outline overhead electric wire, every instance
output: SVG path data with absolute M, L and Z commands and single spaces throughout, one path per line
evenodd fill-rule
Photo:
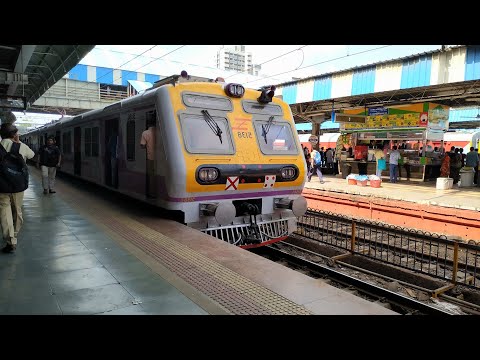
M 287 55 L 293 52 L 300 50 L 305 47 L 310 45 L 305 45 L 298 48 L 283 54 L 275 57 L 271 59 L 259 64 L 255 64 L 256 66 L 260 66 L 277 59 Z M 247 72 L 251 69 L 252 69 L 254 65 L 252 65 L 254 64 L 250 65 L 248 69 L 243 71 L 238 72 L 227 77 L 225 79 Z M 302 62 L 303 64 L 303 60 L 302 58 Z
M 296 68 L 297 69 L 287 71 L 258 79 L 252 80 L 244 83 L 249 83 L 274 77 L 275 76 L 281 75 L 310 67 L 315 66 L 333 61 L 338 60 L 356 55 L 357 55 L 368 52 L 373 51 L 392 46 L 393 45 L 385 45 L 387 46 L 383 46 L 372 49 L 364 50 L 350 55 L 346 55 L 339 57 L 327 60 L 317 63 Z M 285 81 L 283 82 L 287 82 L 289 81 Z

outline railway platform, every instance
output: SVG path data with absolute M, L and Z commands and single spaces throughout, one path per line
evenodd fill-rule
M 0 314 L 101 315 L 148 315 L 159 314 L 190 315 L 232 315 L 388 314 L 396 314 L 390 310 L 291 269 L 172 221 L 159 218 L 151 207 L 128 200 L 104 189 L 69 178 L 57 177 L 56 194 L 43 194 L 39 171 L 31 167 L 30 187 L 26 190 L 23 211 L 25 221 L 19 235 L 16 253 L 0 255 Z
M 397 183 L 389 183 L 385 177 L 379 189 L 368 186 L 348 185 L 346 179 L 332 175 L 325 175 L 323 185 L 319 180 L 317 176 L 313 176 L 310 182 L 306 183 L 303 192 L 310 208 L 323 210 L 345 215 L 384 222 L 390 224 L 429 232 L 442 234 L 451 238 L 466 241 L 480 242 L 480 187 L 455 187 L 447 190 L 437 190 L 435 182 L 426 182 L 402 180 Z

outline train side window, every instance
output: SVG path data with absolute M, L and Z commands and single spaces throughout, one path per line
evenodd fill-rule
M 135 159 L 135 121 L 132 120 L 127 122 L 126 127 L 126 150 L 127 160 L 132 161 L 136 160 Z
M 298 154 L 299 151 L 296 144 L 290 124 L 286 121 L 273 120 L 273 122 L 269 122 L 268 120 L 257 120 L 254 123 L 256 135 L 262 153 L 274 155 L 276 154 L 280 155 L 287 154 Z

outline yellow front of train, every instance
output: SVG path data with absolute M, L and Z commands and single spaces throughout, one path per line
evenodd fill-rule
M 188 224 L 207 233 L 244 248 L 256 247 L 282 240 L 295 230 L 297 218 L 306 213 L 307 205 L 305 198 L 301 196 L 306 176 L 305 161 L 289 105 L 274 95 L 274 86 L 260 90 L 247 89 L 240 84 L 220 82 L 184 82 L 168 89 L 177 115 L 179 136 L 183 145 L 183 154 L 185 161 L 185 189 L 190 199 L 190 210 L 195 218 Z

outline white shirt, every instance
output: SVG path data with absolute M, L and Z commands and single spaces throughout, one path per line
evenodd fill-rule
M 24 160 L 34 158 L 35 154 L 27 145 L 21 142 L 20 143 L 19 153 L 23 156 Z M 11 139 L 4 139 L 0 142 L 7 152 L 10 152 L 13 142 Z

